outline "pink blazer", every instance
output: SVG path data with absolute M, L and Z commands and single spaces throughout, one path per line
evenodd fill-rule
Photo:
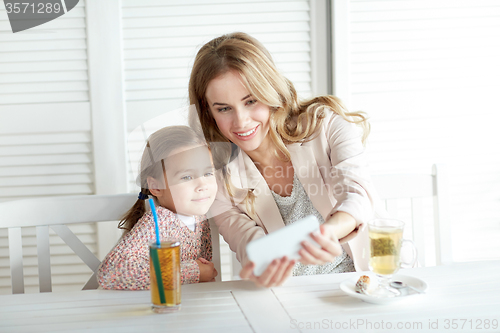
M 333 112 L 328 112 L 321 129 L 311 141 L 288 145 L 294 170 L 313 204 L 325 220 L 337 211 L 342 211 L 354 216 L 358 226 L 351 234 L 340 240 L 345 250 L 353 259 L 357 270 L 368 270 L 368 234 L 365 225 L 373 217 L 375 192 L 370 181 L 364 149 L 359 129 Z M 255 165 L 246 153 L 240 151 L 239 155 L 228 165 L 235 190 L 232 200 L 228 195 L 224 184 L 219 183 L 219 190 L 211 211 L 220 232 L 243 266 L 248 260 L 246 254 L 246 245 L 251 241 L 285 226 L 277 206 L 266 182 Z M 251 218 L 248 207 L 242 201 L 250 189 L 256 195 L 255 206 L 255 219 Z

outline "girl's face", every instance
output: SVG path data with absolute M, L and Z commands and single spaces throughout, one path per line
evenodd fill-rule
M 157 190 L 157 194 L 153 193 L 158 199 L 161 205 L 176 213 L 189 216 L 194 215 L 205 215 L 214 201 L 217 190 L 217 185 L 210 152 L 206 146 L 194 146 L 192 147 L 182 148 L 175 150 L 164 160 L 165 164 L 165 174 L 166 189 Z
M 211 113 L 219 129 L 224 136 L 244 151 L 248 153 L 260 149 L 266 149 L 267 145 L 261 145 L 268 140 L 270 110 L 269 107 L 256 100 L 249 92 L 242 82 L 238 72 L 231 70 L 213 79 L 208 85 L 206 93 L 206 98 L 210 108 Z

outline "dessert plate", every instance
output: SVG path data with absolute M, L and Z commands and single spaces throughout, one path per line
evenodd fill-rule
M 422 297 L 426 294 L 420 294 L 410 288 L 406 289 L 400 290 L 400 295 L 392 297 L 382 298 L 370 295 L 370 289 L 375 287 L 376 281 L 376 276 L 371 273 L 362 273 L 364 274 L 359 274 L 347 280 L 343 281 L 340 285 L 341 290 L 350 296 L 357 298 L 369 303 L 378 304 L 388 304 Z M 428 286 L 424 281 L 418 278 L 401 274 L 397 274 L 392 277 L 392 281 L 400 281 L 406 284 L 423 291 L 427 291 Z M 368 275 L 370 278 L 370 287 L 366 293 L 359 293 L 355 291 L 355 285 L 361 275 Z

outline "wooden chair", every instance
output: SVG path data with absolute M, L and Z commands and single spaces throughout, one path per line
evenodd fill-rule
M 82 289 L 96 289 L 98 286 L 95 272 L 101 262 L 67 226 L 71 224 L 106 221 L 117 221 L 137 200 L 137 194 L 121 194 L 119 195 L 90 195 L 38 198 L 4 202 L 0 203 L 0 228 L 7 228 L 8 232 L 12 293 L 24 293 L 25 289 L 24 284 L 23 262 L 21 229 L 25 227 L 36 227 L 36 237 L 38 261 L 39 288 L 41 292 L 52 292 L 52 286 L 49 241 L 49 226 L 71 248 L 94 273 Z
M 434 164 L 429 174 L 395 174 L 373 175 L 372 178 L 373 183 L 381 199 L 385 201 L 387 211 L 391 217 L 398 217 L 398 208 L 397 201 L 400 199 L 407 199 L 411 200 L 411 223 L 413 240 L 417 248 L 419 256 L 419 262 L 422 266 L 426 266 L 425 254 L 427 249 L 425 242 L 426 233 L 424 229 L 425 222 L 424 215 L 424 202 L 425 198 L 430 198 L 433 206 L 433 219 L 435 250 L 435 259 L 436 265 L 447 264 L 452 262 L 451 232 L 450 228 L 449 211 L 449 199 L 447 179 L 444 165 Z
M 221 280 L 222 275 L 221 260 L 221 249 L 219 237 L 219 233 L 218 228 L 213 219 L 209 219 L 210 227 L 211 231 L 212 247 L 213 253 L 212 257 L 212 261 L 214 264 L 214 268 L 217 270 L 218 274 L 216 278 L 215 277 L 216 282 L 220 282 Z

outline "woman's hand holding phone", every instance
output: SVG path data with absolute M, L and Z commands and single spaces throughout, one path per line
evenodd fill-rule
M 297 260 L 289 259 L 285 256 L 280 259 L 274 259 L 260 276 L 255 276 L 253 272 L 254 272 L 255 264 L 252 262 L 247 263 L 242 269 L 239 276 L 243 279 L 248 279 L 254 282 L 258 286 L 270 288 L 269 287 L 281 286 L 291 274 L 294 266 Z

